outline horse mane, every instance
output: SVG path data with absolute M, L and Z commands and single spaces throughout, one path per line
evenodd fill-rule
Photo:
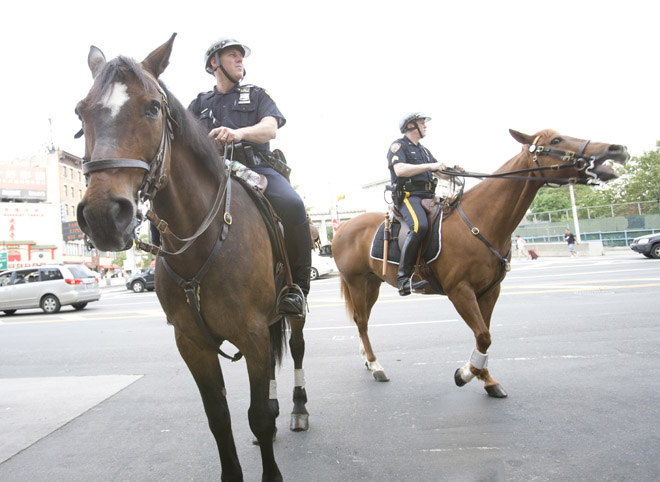
M 214 144 L 208 137 L 203 127 L 169 90 L 162 81 L 158 80 L 160 86 L 166 94 L 172 115 L 177 124 L 173 126 L 175 138 L 189 147 L 194 156 L 212 172 L 223 171 L 218 169 L 219 161 L 219 155 Z M 143 89 L 147 90 L 154 80 L 146 75 L 141 65 L 131 58 L 123 56 L 119 56 L 107 63 L 95 79 L 98 89 L 95 96 L 99 99 L 103 97 L 115 83 L 132 77 L 141 83 Z
M 218 170 L 219 160 L 219 154 L 213 141 L 209 138 L 202 125 L 198 120 L 194 118 L 190 111 L 182 105 L 180 101 L 170 92 L 162 81 L 159 81 L 159 85 L 163 88 L 167 96 L 172 116 L 178 125 L 174 127 L 174 131 L 175 137 L 186 144 L 190 149 L 193 154 L 199 161 L 204 163 L 209 170 L 214 171 Z

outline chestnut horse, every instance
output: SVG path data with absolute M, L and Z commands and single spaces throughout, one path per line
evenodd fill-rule
M 445 214 L 442 227 L 442 245 L 440 255 L 428 266 L 443 290 L 474 334 L 476 346 L 468 362 L 454 374 L 455 382 L 460 387 L 475 377 L 482 381 L 488 394 L 494 397 L 506 397 L 507 393 L 490 374 L 487 365 L 489 348 L 491 344 L 490 323 L 492 313 L 500 292 L 500 283 L 509 267 L 512 234 L 526 213 L 537 192 L 545 183 L 564 184 L 571 182 L 587 184 L 616 177 L 612 169 L 602 163 L 607 160 L 624 163 L 630 158 L 625 146 L 595 143 L 561 135 L 551 130 L 544 130 L 532 136 L 510 130 L 511 135 L 526 147 L 492 175 L 464 193 L 454 209 Z M 368 323 L 371 310 L 378 298 L 381 282 L 397 287 L 397 265 L 389 262 L 384 276 L 383 261 L 370 258 L 371 243 L 384 217 L 384 213 L 365 213 L 341 224 L 332 242 L 332 250 L 341 280 L 341 289 L 349 316 L 356 322 L 361 340 L 360 351 L 377 381 L 390 380 L 377 360 L 368 335 Z
M 175 34 L 169 40 L 149 54 L 141 64 L 123 56 L 107 62 L 99 48 L 91 47 L 88 62 L 94 79 L 91 90 L 75 109 L 82 120 L 85 139 L 84 171 L 89 185 L 76 213 L 80 227 L 98 249 L 110 251 L 127 250 L 133 245 L 143 206 L 161 223 L 163 248 L 156 262 L 156 292 L 168 321 L 174 328 L 176 344 L 199 389 L 211 431 L 216 440 L 222 467 L 221 481 L 243 481 L 243 475 L 234 443 L 223 375 L 218 356 L 222 342 L 227 339 L 245 356 L 251 392 L 248 414 L 250 427 L 260 446 L 264 481 L 282 481 L 282 476 L 274 458 L 273 443 L 279 410 L 274 376 L 275 366 L 285 349 L 286 320 L 275 312 L 277 295 L 275 273 L 278 268 L 277 257 L 271 246 L 267 225 L 247 189 L 224 170 L 224 163 L 201 126 L 158 79 L 168 65 Z M 296 431 L 309 429 L 303 366 L 303 319 L 288 319 L 291 327 L 290 347 L 295 364 L 294 403 L 290 429 Z

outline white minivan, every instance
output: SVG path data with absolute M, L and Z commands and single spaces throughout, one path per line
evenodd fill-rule
M 95 273 L 83 265 L 73 264 L 64 265 L 48 265 L 11 269 L 0 273 L 0 311 L 4 311 L 7 315 L 11 315 L 20 309 L 27 309 L 40 308 L 46 313 L 57 313 L 63 305 L 72 305 L 75 310 L 82 310 L 90 302 L 99 300 L 101 296 L 101 290 Z

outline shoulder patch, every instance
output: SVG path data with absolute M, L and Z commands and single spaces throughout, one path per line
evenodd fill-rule
M 391 145 L 390 149 L 392 153 L 396 153 L 401 148 L 401 144 L 397 142 L 396 142 Z

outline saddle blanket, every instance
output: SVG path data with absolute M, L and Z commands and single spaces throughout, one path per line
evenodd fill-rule
M 431 230 L 431 238 L 423 254 L 423 258 L 426 263 L 432 262 L 439 256 L 441 249 L 441 239 L 442 213 L 436 220 Z M 401 252 L 399 240 L 399 235 L 402 225 L 398 222 L 390 224 L 390 238 L 388 246 L 388 263 L 399 265 Z M 373 239 L 370 254 L 371 258 L 383 261 L 384 241 L 384 233 L 385 223 L 382 222 Z M 405 235 L 407 235 L 408 230 L 406 226 Z

